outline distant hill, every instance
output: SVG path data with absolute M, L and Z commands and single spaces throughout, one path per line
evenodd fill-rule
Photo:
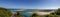
M 23 12 L 30 12 L 38 10 L 43 11 L 55 10 L 56 9 L 24 9 L 25 11 Z M 23 10 L 21 9 L 7 9 L 12 11 L 15 12 L 18 10 Z

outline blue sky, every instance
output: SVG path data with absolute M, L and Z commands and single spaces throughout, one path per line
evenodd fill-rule
M 0 7 L 11 8 L 18 8 L 29 9 L 54 9 L 59 8 L 60 4 L 60 0 L 0 0 Z

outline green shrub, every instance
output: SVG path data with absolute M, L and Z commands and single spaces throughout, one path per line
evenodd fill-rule
M 0 17 L 11 17 L 12 15 L 11 11 L 5 8 L 0 8 Z

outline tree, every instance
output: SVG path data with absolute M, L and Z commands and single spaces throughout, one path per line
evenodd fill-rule
M 60 8 L 58 8 L 55 12 L 56 15 L 60 15 Z
M 1 7 L 0 8 L 0 17 L 11 17 L 12 15 L 11 11 L 5 8 Z
M 37 14 L 36 13 L 32 14 L 32 16 L 30 17 L 41 17 Z
M 55 12 L 50 14 L 50 16 L 57 17 L 57 15 L 60 15 L 60 9 L 59 7 L 56 11 L 55 9 Z

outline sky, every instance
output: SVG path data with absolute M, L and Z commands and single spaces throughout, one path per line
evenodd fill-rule
M 59 5 L 60 7 L 60 0 L 0 0 L 0 7 L 11 8 L 16 8 L 27 9 L 53 9 L 60 8 Z

